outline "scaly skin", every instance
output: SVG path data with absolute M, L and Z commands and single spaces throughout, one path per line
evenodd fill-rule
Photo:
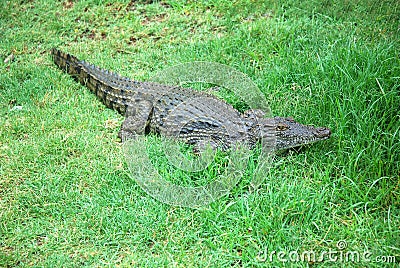
M 262 110 L 250 110 L 240 113 L 224 101 L 212 95 L 187 88 L 176 87 L 147 82 L 138 82 L 97 67 L 68 54 L 53 48 L 51 52 L 55 64 L 91 90 L 107 107 L 115 110 L 125 116 L 119 135 L 123 140 L 152 132 L 170 137 L 174 137 L 194 146 L 195 151 L 203 149 L 206 144 L 210 145 L 214 148 L 229 149 L 239 143 L 247 144 L 252 148 L 261 140 L 268 142 L 278 150 L 300 146 L 329 138 L 331 133 L 330 129 L 322 127 L 315 127 L 301 124 L 290 118 L 281 117 L 265 118 Z

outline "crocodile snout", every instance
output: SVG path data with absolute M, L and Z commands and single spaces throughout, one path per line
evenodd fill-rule
M 316 130 L 316 136 L 319 138 L 329 138 L 331 134 L 331 130 L 329 128 L 321 127 Z

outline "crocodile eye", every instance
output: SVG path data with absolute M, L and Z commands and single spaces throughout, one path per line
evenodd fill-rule
M 279 131 L 283 131 L 289 129 L 289 126 L 288 126 L 284 124 L 279 124 L 276 126 L 276 130 Z

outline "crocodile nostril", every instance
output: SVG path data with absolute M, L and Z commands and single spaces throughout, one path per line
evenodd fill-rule
M 328 128 L 318 128 L 317 131 L 317 136 L 320 137 L 330 137 L 331 133 L 331 130 Z

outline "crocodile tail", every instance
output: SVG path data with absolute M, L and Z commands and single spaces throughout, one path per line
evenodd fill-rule
M 131 99 L 133 89 L 129 89 L 128 87 L 139 84 L 124 78 L 123 78 L 118 75 L 99 68 L 84 61 L 79 60 L 77 57 L 61 51 L 53 47 L 51 54 L 56 65 L 70 75 L 77 81 L 88 88 L 91 91 L 109 108 L 113 109 L 124 115 L 126 111 L 128 99 Z M 117 87 L 115 84 L 119 83 Z
M 54 63 L 60 68 L 80 82 L 82 83 L 85 81 L 80 81 L 81 79 L 81 75 L 82 68 L 81 61 L 77 58 L 74 56 L 67 53 L 61 51 L 55 48 L 51 49 L 51 54 L 53 58 Z

